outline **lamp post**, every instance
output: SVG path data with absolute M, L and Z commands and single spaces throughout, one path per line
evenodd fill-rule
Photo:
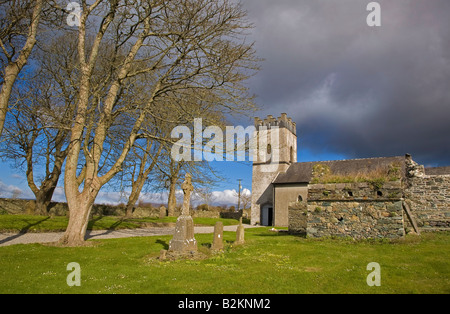
M 241 183 L 242 179 L 238 179 L 239 183 L 238 192 L 238 202 L 237 211 L 241 210 L 240 209 L 240 205 L 241 193 Z

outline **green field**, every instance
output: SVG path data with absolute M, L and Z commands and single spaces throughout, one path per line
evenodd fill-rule
M 214 255 L 209 252 L 209 246 L 212 241 L 212 234 L 196 234 L 200 251 L 209 256 L 201 260 L 158 261 L 160 249 L 167 249 L 171 236 L 165 236 L 88 241 L 92 246 L 76 248 L 65 248 L 35 244 L 0 247 L 0 293 L 187 293 L 237 293 L 241 294 L 258 293 L 450 293 L 450 233 L 431 233 L 420 236 L 407 236 L 405 240 L 391 241 L 356 241 L 341 239 L 310 239 L 279 233 L 270 232 L 267 228 L 246 229 L 246 244 L 238 247 L 232 244 L 235 238 L 235 232 L 224 232 L 226 247 L 224 252 Z M 81 268 L 81 286 L 69 287 L 65 281 L 70 272 L 65 269 L 70 262 L 78 262 Z M 381 269 L 381 286 L 369 287 L 365 281 L 370 272 L 366 268 L 370 262 L 379 262 Z
M 68 224 L 68 217 L 56 216 L 52 217 L 48 216 L 22 215 L 0 215 L 0 232 L 48 232 L 65 231 Z M 88 230 L 109 230 L 130 229 L 144 227 L 148 226 L 150 224 L 156 224 L 175 223 L 178 217 L 166 217 L 161 219 L 157 218 L 125 218 L 113 216 L 95 216 L 89 221 Z M 224 225 L 236 225 L 240 222 L 235 219 L 211 218 L 194 218 L 194 225 L 214 226 L 217 221 L 222 221 Z

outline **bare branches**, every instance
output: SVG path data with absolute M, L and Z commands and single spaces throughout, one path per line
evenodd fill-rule
M 245 32 L 251 27 L 245 19 L 246 15 L 241 6 L 230 0 L 82 0 L 79 26 L 75 29 L 58 28 L 41 36 L 46 39 L 57 38 L 51 47 L 40 41 L 35 60 L 39 65 L 39 108 L 34 112 L 38 117 L 39 124 L 23 131 L 31 142 L 27 145 L 34 149 L 39 141 L 51 143 L 51 147 L 41 150 L 49 153 L 43 163 L 46 172 L 51 173 L 52 163 L 59 167 L 59 156 L 67 155 L 64 177 L 65 190 L 72 218 L 63 241 L 81 241 L 90 208 L 100 189 L 128 164 L 130 154 L 141 161 L 133 176 L 136 187 L 141 186 L 153 167 L 163 168 L 160 159 L 171 143 L 170 129 L 181 124 L 192 125 L 193 118 L 202 117 L 207 124 L 223 125 L 227 113 L 241 114 L 254 107 L 244 81 L 258 69 L 253 44 L 245 42 Z M 19 62 L 23 66 L 36 40 L 36 27 L 43 8 L 51 0 L 21 1 L 29 7 L 24 8 L 28 15 L 30 42 L 22 49 L 25 59 Z M 8 62 L 18 53 L 17 45 L 8 41 L 4 33 L 16 29 L 23 33 L 22 26 L 17 18 L 0 31 L 0 50 Z M 166 161 L 179 173 L 184 165 L 174 164 L 170 157 Z M 17 100 L 22 109 L 30 104 Z M 30 158 L 30 179 L 34 158 Z M 5 68 L 5 83 L 10 74 Z M 172 176 L 171 189 L 177 180 Z
M 6 60 L 6 66 L 4 70 L 2 68 L 3 80 L 0 92 L 0 135 L 1 137 L 8 107 L 9 100 L 14 83 L 18 75 L 27 62 L 36 42 L 36 36 L 44 0 L 35 0 L 33 6 L 28 2 L 17 1 L 16 5 L 23 3 L 23 7 L 18 7 L 22 10 L 15 10 L 15 8 L 9 7 L 11 13 L 14 12 L 22 12 L 11 19 L 9 25 L 0 34 L 2 50 L 5 51 Z M 25 43 L 18 54 L 17 58 L 13 60 L 16 54 L 16 49 L 14 41 L 14 35 L 23 34 L 25 28 L 24 24 L 28 26 L 28 30 L 25 39 Z M 5 39 L 8 40 L 10 49 L 8 53 L 5 43 Z M 32 17 L 28 18 L 29 11 L 32 6 L 31 16 Z M 2 25 L 4 21 L 2 18 Z

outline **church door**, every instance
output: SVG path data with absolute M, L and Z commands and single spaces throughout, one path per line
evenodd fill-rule
M 263 205 L 261 209 L 261 225 L 266 226 L 273 226 L 273 220 L 274 216 L 273 205 L 271 204 L 265 204 L 267 205 Z
M 268 226 L 272 226 L 274 225 L 273 222 L 273 209 L 274 208 L 270 207 L 268 209 Z

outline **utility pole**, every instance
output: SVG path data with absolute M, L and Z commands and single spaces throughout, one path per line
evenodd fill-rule
M 241 210 L 240 209 L 240 205 L 241 193 L 241 183 L 242 179 L 238 179 L 239 183 L 238 192 L 238 202 L 237 211 Z

